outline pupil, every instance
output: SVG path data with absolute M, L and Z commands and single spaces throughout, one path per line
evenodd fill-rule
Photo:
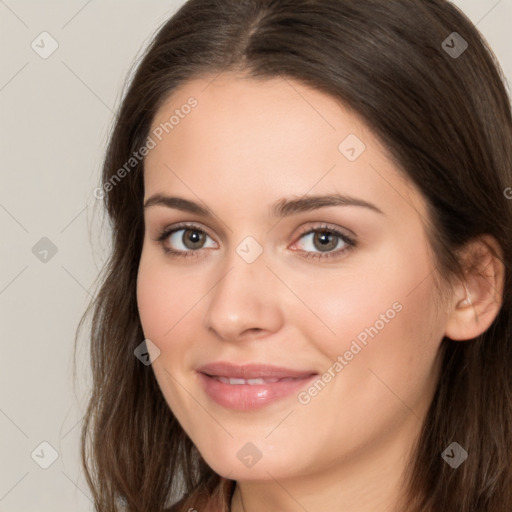
M 335 248 L 337 243 L 336 237 L 332 233 L 323 231 L 325 232 L 320 232 L 315 235 L 314 241 L 316 248 L 322 251 L 330 250 Z M 316 245 L 318 241 L 319 245 Z

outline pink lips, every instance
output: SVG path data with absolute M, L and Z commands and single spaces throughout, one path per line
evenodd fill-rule
M 207 395 L 218 404 L 227 408 L 246 411 L 260 408 L 293 393 L 306 386 L 317 374 L 311 371 L 303 371 L 263 364 L 235 365 L 225 362 L 220 362 L 201 366 L 197 370 L 200 381 Z

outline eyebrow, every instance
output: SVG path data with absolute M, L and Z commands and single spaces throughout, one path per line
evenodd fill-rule
M 335 194 L 329 195 L 320 195 L 303 197 L 296 199 L 281 199 L 274 203 L 270 209 L 270 215 L 274 217 L 285 217 L 326 207 L 339 206 L 351 206 L 362 207 L 383 215 L 385 215 L 383 211 L 375 205 L 364 200 L 345 195 Z M 199 215 L 205 217 L 212 217 L 211 210 L 195 202 L 183 198 L 177 197 L 167 196 L 157 193 L 149 198 L 144 204 L 144 208 L 146 209 L 157 205 Z

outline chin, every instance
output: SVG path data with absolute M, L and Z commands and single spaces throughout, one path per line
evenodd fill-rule
M 223 477 L 235 480 L 268 480 L 286 478 L 296 475 L 304 464 L 300 464 L 296 457 L 284 457 L 282 453 L 276 453 L 271 445 L 266 445 L 259 441 L 254 442 L 246 441 L 238 442 L 231 440 L 215 449 L 200 450 L 201 455 L 209 466 L 218 474 Z M 292 456 L 297 453 L 297 449 L 290 446 L 286 453 Z

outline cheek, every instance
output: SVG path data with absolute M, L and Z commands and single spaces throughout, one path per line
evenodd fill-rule
M 177 271 L 163 261 L 161 257 L 149 251 L 143 252 L 138 270 L 137 285 L 137 302 L 142 326 L 145 336 L 155 342 L 161 350 L 165 349 L 166 340 L 171 340 L 176 330 L 188 314 L 193 313 L 193 308 L 201 296 L 200 283 L 194 280 L 194 276 Z
M 437 293 L 431 274 L 432 268 L 428 253 L 424 247 L 415 251 L 383 250 L 380 255 L 372 260 L 373 265 L 363 266 L 344 273 L 308 288 L 304 282 L 302 292 L 308 299 L 308 304 L 322 322 L 331 329 L 331 334 L 316 319 L 302 320 L 302 330 L 309 333 L 310 337 L 326 357 L 327 367 L 342 358 L 343 369 L 337 365 L 337 375 L 344 374 L 331 389 L 342 395 L 360 396 L 360 386 L 373 390 L 367 397 L 373 396 L 376 408 L 391 390 L 415 404 L 435 382 L 435 359 L 444 332 L 442 316 L 438 316 L 435 298 Z
M 187 411 L 190 406 L 180 392 L 180 386 L 176 383 L 182 380 L 181 371 L 186 364 L 187 348 L 184 341 L 183 331 L 187 326 L 187 322 L 193 313 L 193 305 L 198 302 L 193 291 L 194 287 L 186 286 L 186 279 L 175 271 L 171 272 L 170 267 L 157 255 L 148 251 L 143 251 L 138 271 L 137 282 L 137 300 L 140 319 L 145 337 L 153 342 L 160 349 L 160 355 L 152 364 L 153 372 L 166 401 L 170 408 L 183 424 L 187 425 Z
M 313 314 L 302 315 L 303 329 L 308 325 L 315 327 L 316 336 L 326 350 L 332 353 L 348 347 L 345 343 L 357 338 L 362 342 L 395 329 L 405 330 L 408 336 L 422 334 L 421 323 L 431 327 L 433 320 L 431 312 L 435 292 L 431 275 L 432 267 L 428 254 L 420 239 L 417 250 L 407 246 L 407 251 L 400 250 L 401 244 L 385 244 L 377 251 L 370 255 L 347 261 L 347 266 L 328 273 L 323 270 L 316 275 L 312 273 L 300 278 L 289 276 L 297 296 L 301 297 Z
M 142 257 L 137 278 L 137 302 L 142 328 L 146 337 L 158 344 L 158 341 L 169 327 L 165 321 L 166 316 L 164 312 L 172 308 L 172 304 L 169 304 L 168 288 L 162 282 L 161 276 L 155 266 L 147 265 Z
M 157 381 L 170 407 L 178 416 L 190 407 L 181 395 L 179 382 L 189 377 L 190 368 L 194 365 L 196 352 L 191 341 L 191 330 L 198 332 L 201 325 L 201 311 L 202 301 L 211 286 L 202 274 L 172 264 L 155 251 L 149 250 L 145 253 L 143 249 L 138 271 L 137 284 L 137 298 L 140 320 L 145 337 L 153 342 L 161 352 L 152 366 Z
M 323 320 L 334 328 L 336 336 L 316 337 L 316 346 L 328 357 L 323 376 L 328 377 L 328 383 L 306 391 L 301 397 L 304 401 L 304 423 L 309 422 L 319 435 L 335 437 L 352 449 L 371 450 L 383 435 L 393 433 L 407 421 L 413 422 L 423 414 L 429 406 L 438 376 L 436 359 L 442 331 L 432 298 L 435 291 L 431 277 L 417 286 L 429 272 L 410 263 L 399 272 L 390 274 L 375 272 L 373 286 L 363 287 L 345 283 L 344 294 L 334 294 L 322 310 L 321 292 L 316 298 L 318 310 L 324 315 Z M 326 457 L 339 456 L 326 453 Z

